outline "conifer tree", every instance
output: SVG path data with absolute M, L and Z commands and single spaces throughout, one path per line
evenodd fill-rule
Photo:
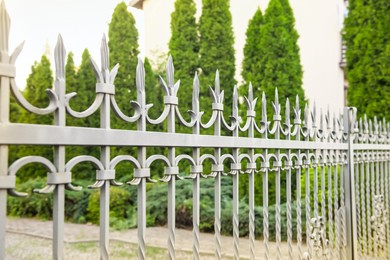
M 202 109 L 210 115 L 211 98 L 209 98 L 209 93 L 208 86 L 214 86 L 215 73 L 217 69 L 219 70 L 221 90 L 225 91 L 224 105 L 224 115 L 231 115 L 231 110 L 233 89 L 236 82 L 234 78 L 235 74 L 234 38 L 232 26 L 232 17 L 229 9 L 230 7 L 229 0 L 202 0 L 202 14 L 200 18 L 200 23 L 199 27 L 200 35 L 200 62 L 202 73 L 200 76 L 201 84 L 201 94 L 200 98 Z
M 347 97 L 349 106 L 356 106 L 360 115 L 366 114 L 370 117 L 376 116 L 381 117 L 387 117 L 390 110 L 390 40 L 389 32 L 390 30 L 390 13 L 390 2 L 380 0 L 376 1 L 360 0 L 350 1 L 348 18 L 347 16 L 345 23 L 345 37 L 347 48 L 347 76 L 349 87 Z
M 246 33 L 246 43 L 244 47 L 244 57 L 242 67 L 242 76 L 244 80 L 244 87 L 241 87 L 241 95 L 246 95 L 249 83 L 251 82 L 255 87 L 259 87 L 261 84 L 260 78 L 258 71 L 260 67 L 260 57 L 259 55 L 260 51 L 259 47 L 260 39 L 260 30 L 262 26 L 263 20 L 263 16 L 259 7 L 249 22 L 248 27 Z
M 178 93 L 179 103 L 179 107 L 183 115 L 187 116 L 187 111 L 192 108 L 192 84 L 194 75 L 199 66 L 199 43 L 196 20 L 195 17 L 196 11 L 196 7 L 193 0 L 176 0 L 175 5 L 175 10 L 171 16 L 171 36 L 169 44 L 169 50 L 171 55 L 172 55 L 175 67 L 175 79 L 180 81 L 180 89 Z
M 46 93 L 46 89 L 52 89 L 53 77 L 49 60 L 44 54 L 41 58 L 40 62 L 35 62 L 31 68 L 31 72 L 27 80 L 27 84 L 23 94 L 28 101 L 35 106 L 45 108 L 49 103 L 49 99 Z M 42 156 L 51 160 L 53 157 L 53 151 L 51 147 L 35 146 L 19 146 L 17 149 L 17 158 L 21 158 L 28 155 L 35 155 Z M 34 114 L 22 109 L 19 123 L 44 124 L 52 125 L 53 121 L 53 115 L 45 115 L 43 116 Z M 46 170 L 42 167 L 38 167 L 34 166 L 27 166 L 22 169 L 19 176 L 22 180 L 33 178 L 39 176 L 44 178 Z
M 278 88 L 279 100 L 283 105 L 287 97 L 291 100 L 295 100 L 296 95 L 299 95 L 301 105 L 303 105 L 305 100 L 304 91 L 302 87 L 302 77 L 303 73 L 300 58 L 298 42 L 299 35 L 295 29 L 295 20 L 290 6 L 287 0 L 271 0 L 266 11 L 263 24 L 260 31 L 259 53 L 260 61 L 260 65 L 257 71 L 258 80 L 261 89 L 265 92 L 267 99 L 267 108 L 268 114 L 272 119 L 273 112 L 271 103 L 274 99 L 275 92 L 275 88 Z M 255 85 L 254 87 L 260 87 Z
M 135 20 L 132 14 L 127 11 L 127 6 L 123 1 L 116 6 L 109 25 L 108 37 L 109 35 L 109 40 L 108 44 L 110 53 L 110 65 L 112 67 L 119 63 L 120 67 L 114 83 L 115 83 L 115 95 L 117 103 L 124 113 L 128 115 L 131 113 L 130 104 L 130 100 L 136 100 L 135 78 L 137 61 L 137 55 L 139 54 L 138 45 L 138 32 L 135 26 Z M 113 128 L 125 128 L 127 124 L 122 121 L 115 118 L 112 123 Z

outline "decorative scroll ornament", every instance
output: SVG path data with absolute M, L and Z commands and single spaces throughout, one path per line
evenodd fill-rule
M 388 222 L 387 217 L 387 210 L 385 209 L 384 200 L 384 196 L 382 195 L 378 195 L 374 196 L 374 203 L 373 208 L 374 214 L 371 218 L 372 225 L 373 231 L 373 237 L 379 250 L 384 250 L 386 246 L 386 226 Z
M 321 255 L 325 257 L 328 255 L 328 249 L 329 241 L 326 237 L 326 228 L 323 217 L 321 216 L 316 217 L 318 218 L 312 218 L 310 222 L 310 236 L 309 238 L 313 248 L 315 257 L 311 257 L 309 253 L 305 252 L 303 255 L 303 259 L 307 260 L 312 259 L 318 259 Z

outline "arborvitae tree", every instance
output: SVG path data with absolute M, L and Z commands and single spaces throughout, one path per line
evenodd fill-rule
M 78 86 L 77 90 L 73 90 L 78 93 L 71 101 L 71 105 L 73 109 L 79 111 L 83 111 L 89 107 L 92 103 L 96 96 L 96 80 L 90 60 L 90 54 L 88 50 L 84 49 L 82 56 L 81 64 L 77 73 L 77 78 Z M 81 119 L 80 125 L 84 126 L 93 127 L 100 127 L 99 120 L 99 110 L 92 115 L 84 119 Z
M 276 86 L 278 88 L 279 100 L 283 107 L 287 98 L 294 102 L 296 95 L 299 95 L 301 107 L 304 105 L 305 99 L 304 91 L 302 87 L 302 68 L 300 62 L 299 48 L 297 42 L 299 37 L 295 27 L 295 20 L 290 6 L 287 0 L 271 0 L 268 6 L 260 32 L 259 52 L 257 54 L 260 58 L 259 67 L 256 72 L 256 81 L 260 83 L 253 86 L 256 88 L 260 87 L 260 90 L 264 91 L 267 97 L 267 109 L 268 119 L 272 119 L 273 111 L 271 103 L 274 99 Z M 269 204 L 275 203 L 275 174 L 269 175 Z M 256 203 L 262 204 L 261 178 L 256 178 L 255 191 L 260 196 L 256 196 Z M 281 198 L 282 202 L 286 200 L 285 183 L 285 175 L 281 175 Z M 294 190 L 295 182 L 293 182 L 294 186 L 291 190 Z M 284 108 L 280 113 L 283 115 Z
M 83 111 L 91 105 L 96 95 L 95 90 L 95 78 L 91 64 L 89 59 L 90 55 L 87 49 L 83 51 L 81 64 L 76 75 L 76 69 L 73 60 L 73 54 L 69 52 L 65 70 L 66 68 L 66 79 L 67 91 L 68 93 L 75 92 L 78 94 L 70 100 L 70 105 L 74 111 Z M 68 115 L 67 121 L 67 125 L 87 127 L 99 127 L 99 111 L 92 115 L 86 118 L 74 118 Z M 91 155 L 97 157 L 99 156 L 99 151 L 98 147 L 68 147 L 66 152 L 67 160 L 79 155 Z M 86 179 L 91 181 L 95 179 L 94 173 L 94 169 L 91 164 L 83 163 L 76 166 L 73 170 L 78 179 Z
M 249 22 L 248 27 L 246 33 L 246 43 L 244 47 L 244 57 L 242 67 L 242 76 L 244 80 L 245 86 L 241 88 L 241 94 L 246 95 L 248 87 L 250 81 L 255 87 L 259 87 L 261 84 L 259 73 L 258 71 L 260 67 L 260 61 L 261 57 L 259 55 L 260 51 L 259 47 L 260 39 L 260 30 L 262 26 L 263 22 L 263 16 L 259 7 Z
M 44 55 L 43 55 L 40 62 L 35 62 L 31 69 L 31 73 L 27 79 L 27 85 L 23 93 L 25 98 L 33 105 L 39 107 L 46 107 L 50 102 L 45 90 L 52 88 L 53 78 L 49 59 Z M 30 155 L 35 155 L 42 156 L 51 160 L 53 156 L 53 151 L 51 147 L 33 146 L 17 146 L 17 157 L 19 158 Z M 22 109 L 19 122 L 23 123 L 38 124 L 44 124 L 53 125 L 53 115 L 46 115 L 42 116 L 34 114 Z M 35 166 L 25 166 L 18 175 L 21 180 L 25 180 L 39 176 L 44 177 L 46 172 L 44 168 Z
M 201 79 L 201 93 L 200 98 L 202 109 L 210 115 L 211 99 L 209 93 L 208 86 L 214 86 L 215 73 L 217 69 L 219 70 L 221 90 L 225 91 L 224 105 L 225 116 L 230 115 L 231 111 L 233 89 L 236 82 L 234 78 L 235 74 L 234 38 L 232 26 L 232 17 L 229 8 L 230 7 L 229 0 L 202 0 L 202 13 L 200 20 L 200 63 L 202 71 Z
M 176 0 L 175 5 L 175 10 L 171 16 L 171 38 L 169 44 L 170 55 L 172 55 L 175 67 L 175 79 L 180 81 L 180 89 L 178 93 L 179 103 L 179 107 L 183 115 L 187 116 L 187 111 L 192 108 L 192 84 L 194 75 L 199 66 L 199 43 L 196 20 L 195 16 L 196 12 L 196 7 L 193 0 Z
M 139 53 L 138 46 L 138 32 L 135 26 L 135 20 L 132 14 L 127 11 L 127 6 L 123 1 L 116 6 L 109 25 L 109 33 L 108 31 L 109 40 L 108 44 L 110 53 L 110 61 L 111 67 L 118 63 L 120 65 L 118 73 L 115 80 L 115 93 L 116 100 L 119 106 L 125 114 L 130 115 L 131 111 L 130 106 L 130 101 L 136 99 L 135 77 L 136 73 L 137 57 Z M 112 128 L 118 128 L 116 127 L 124 128 L 129 125 L 120 120 L 112 120 Z
M 295 29 L 295 20 L 293 16 L 292 10 L 289 6 L 288 0 L 271 0 L 265 14 L 264 21 L 260 31 L 259 53 L 260 61 L 260 65 L 257 71 L 258 81 L 260 83 L 260 89 L 264 91 L 267 97 L 267 108 L 268 114 L 272 119 L 273 112 L 271 103 L 274 99 L 275 89 L 277 86 L 281 105 L 285 102 L 287 97 L 294 101 L 297 94 L 300 98 L 300 104 L 303 105 L 305 100 L 304 91 L 302 87 L 302 77 L 303 73 L 300 58 L 298 42 L 299 35 Z M 254 85 L 257 89 L 259 86 Z
M 344 36 L 347 44 L 347 76 L 349 87 L 347 97 L 348 101 L 348 105 L 357 107 L 360 115 L 364 113 L 371 117 L 375 115 L 379 117 L 387 117 L 390 110 L 390 69 L 389 54 L 390 38 L 389 34 L 390 28 L 389 2 L 380 0 L 376 1 L 360 0 L 350 1 L 348 17 L 345 22 L 345 32 Z

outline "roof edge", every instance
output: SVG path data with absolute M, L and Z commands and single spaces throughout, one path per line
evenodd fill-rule
M 131 0 L 128 5 L 128 6 L 143 10 L 143 1 L 145 0 Z

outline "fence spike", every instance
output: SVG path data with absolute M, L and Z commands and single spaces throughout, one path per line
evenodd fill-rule
M 327 126 L 327 129 L 331 129 L 330 113 L 330 109 L 328 104 L 327 109 L 327 111 L 325 117 L 326 122 Z
M 314 101 L 313 105 L 313 109 L 311 115 L 313 127 L 317 126 L 316 125 L 317 115 L 316 107 L 316 103 Z
M 289 127 L 290 125 L 290 104 L 288 96 L 286 99 L 285 117 L 285 121 L 287 126 Z
M 251 82 L 249 83 L 248 96 L 248 100 L 251 102 L 253 102 L 254 98 L 253 93 L 253 87 Z
M 359 120 L 359 134 L 363 134 L 363 120 L 361 117 Z
M 309 109 L 307 103 L 305 104 L 304 113 L 304 125 L 307 129 L 308 128 L 309 120 Z
M 232 113 L 233 117 L 238 117 L 238 96 L 237 85 L 235 85 L 233 91 L 233 104 Z
M 301 113 L 301 111 L 299 101 L 299 97 L 297 94 L 296 97 L 295 108 L 293 108 L 294 112 L 294 118 L 297 122 L 300 121 Z
M 337 123 L 337 119 L 334 111 L 333 116 L 333 131 L 336 132 Z
M 3 0 L 2 0 L 0 6 L 0 19 L 1 23 L 0 32 L 0 51 L 8 53 L 9 48 L 8 45 L 9 40 L 10 24 L 10 18 L 7 10 L 5 5 L 5 1 Z
M 170 89 L 174 87 L 174 68 L 172 55 L 169 55 L 166 70 L 166 77 L 168 85 L 168 89 L 169 87 Z
M 219 75 L 219 71 L 217 68 L 215 78 L 215 93 L 217 97 L 220 96 L 220 82 Z
M 369 128 L 367 116 L 368 115 L 364 114 L 364 133 L 367 134 L 369 133 Z
M 323 112 L 321 107 L 320 112 L 320 130 L 324 130 L 323 116 Z
M 104 74 L 103 70 L 104 71 L 107 70 L 109 70 L 109 55 L 108 46 L 105 33 L 103 34 L 101 42 L 101 69 L 103 73 Z M 107 79 L 106 76 L 105 79 Z
M 193 82 L 193 89 L 192 104 L 192 108 L 193 112 L 198 113 L 199 111 L 199 99 L 200 85 L 198 75 L 196 71 L 195 74 Z
M 138 102 L 140 102 L 140 105 L 143 106 L 145 105 L 145 74 L 144 65 L 142 60 L 141 57 L 138 57 L 138 62 L 136 70 L 136 85 L 138 96 Z
M 63 42 L 62 36 L 59 33 L 54 53 L 56 72 L 56 79 L 65 79 L 65 65 L 66 53 Z
M 266 98 L 264 91 L 263 90 L 262 97 L 262 121 L 265 123 L 267 123 L 267 113 Z
M 376 116 L 374 116 L 374 134 L 378 134 L 379 130 L 379 128 L 378 121 Z
M 275 102 L 272 102 L 272 105 L 274 109 L 274 115 L 280 115 L 281 105 L 280 107 L 279 101 L 278 90 L 279 89 L 275 88 Z

